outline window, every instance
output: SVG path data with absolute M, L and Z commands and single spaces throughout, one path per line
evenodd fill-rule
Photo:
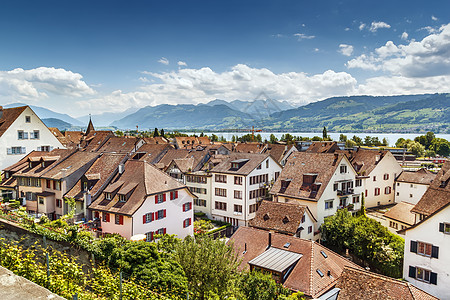
M 305 213 L 302 217 L 301 222 L 302 223 L 306 222 L 305 221 Z
M 376 181 L 376 176 L 373 176 L 373 181 Z
M 215 188 L 215 195 L 218 196 L 222 197 L 226 197 L 226 194 L 227 190 L 225 189 L 219 188 Z
M 189 175 L 186 176 L 186 180 L 187 182 L 198 183 L 207 183 L 207 178 L 203 176 Z
M 389 223 L 389 227 L 396 229 L 398 229 L 398 223 L 391 221 Z
M 242 205 L 236 205 L 235 203 L 234 208 L 234 212 L 238 213 L 242 213 Z
M 278 170 L 276 173 L 275 171 L 275 176 L 274 180 L 276 181 L 280 174 L 280 173 Z
M 409 197 L 412 198 L 413 198 L 413 194 L 409 194 Z
M 215 177 L 215 182 L 223 183 L 227 183 L 227 175 L 222 175 L 216 174 Z
M 7 148 L 7 155 L 24 154 L 26 154 L 26 147 L 10 147 L 12 148 Z
M 366 188 L 365 193 L 365 197 L 369 196 L 368 195 L 368 190 Z
M 111 200 L 111 193 L 105 192 L 105 199 L 107 200 Z
M 347 166 L 345 165 L 341 165 L 340 168 L 340 173 L 342 174 L 343 173 L 347 173 Z
M 170 192 L 170 200 L 173 200 L 178 198 L 178 191 L 174 191 Z
M 399 192 L 396 192 L 396 196 L 399 196 Z
M 161 228 L 159 229 L 153 233 L 156 235 L 161 235 L 166 234 L 166 228 Z
M 227 203 L 223 202 L 215 201 L 215 209 L 225 211 L 227 210 Z
M 104 222 L 108 222 L 110 221 L 110 217 L 109 213 L 102 212 L 104 213 L 102 213 L 103 221 Z
M 60 189 L 61 191 L 61 185 L 60 181 L 54 181 L 55 189 L 59 191 Z
M 19 140 L 28 139 L 28 132 L 24 132 L 23 130 L 18 130 L 18 138 Z
M 242 191 L 238 191 L 236 189 L 234 192 L 234 198 L 237 199 L 242 199 Z
M 269 168 L 269 160 L 270 159 L 266 160 L 266 168 Z
M 183 223 L 183 228 L 189 227 L 191 224 L 191 218 L 188 218 L 184 220 Z
M 431 256 L 432 252 L 432 245 L 427 243 L 419 242 L 417 242 L 417 253 L 421 255 L 427 256 Z
M 83 191 L 88 191 L 88 182 L 86 181 L 84 182 L 83 183 Z
M 431 272 L 428 270 L 427 270 L 420 268 L 417 267 L 416 270 L 416 279 L 426 282 L 430 282 L 430 276 Z
M 258 175 L 250 177 L 250 185 L 261 183 L 265 183 L 268 182 L 268 174 L 261 174 L 263 175 Z
M 439 226 L 439 231 L 444 233 L 446 234 L 450 234 L 450 223 L 440 223 Z
M 308 234 L 312 233 L 312 226 L 309 226 L 308 229 Z
M 184 212 L 188 211 L 192 209 L 192 203 L 190 202 L 183 204 L 183 212 Z
M 39 131 L 40 130 L 34 130 L 34 131 L 30 133 L 30 139 L 38 139 L 40 138 Z
M 206 207 L 206 200 L 200 199 L 194 199 L 194 204 L 195 206 Z
M 126 202 L 126 195 L 119 194 L 119 202 Z
M 155 204 L 159 204 L 165 202 L 166 198 L 165 194 L 157 194 L 159 195 L 155 195 Z
M 115 224 L 119 225 L 123 225 L 123 216 L 121 215 L 116 214 L 115 217 Z
M 333 191 L 337 191 L 338 189 L 338 183 L 334 183 L 333 187 Z
M 256 169 L 260 170 L 262 168 L 261 165 L 262 164 L 259 164 Z
M 52 149 L 52 147 L 48 145 L 46 145 L 44 146 L 38 147 L 38 151 L 50 152 Z
M 325 201 L 325 209 L 332 209 L 333 207 L 333 200 L 329 200 Z
M 148 213 L 144 215 L 143 218 L 143 223 L 145 224 L 153 221 L 154 217 L 154 214 L 152 213 Z
M 160 210 L 156 212 L 156 216 L 155 219 L 158 220 L 162 219 L 166 217 L 166 211 L 167 210 L 164 209 Z
M 25 122 L 27 123 L 31 123 L 31 116 L 25 116 Z
M 206 194 L 207 192 L 205 188 L 189 187 L 188 187 L 191 192 L 196 193 L 202 194 Z
M 374 195 L 376 196 L 380 195 L 380 188 L 375 188 Z
M 39 201 L 39 204 L 43 205 L 44 203 L 44 198 L 42 197 L 38 197 Z
M 253 199 L 262 197 L 266 196 L 266 191 L 268 191 L 264 188 L 260 188 L 260 189 L 250 191 L 249 194 L 249 199 Z
M 352 197 L 352 201 L 355 205 L 355 203 L 359 203 L 360 202 L 359 197 L 360 196 L 354 196 Z
M 389 186 L 385 187 L 385 194 L 391 194 L 391 188 L 392 187 Z
M 384 174 L 383 178 L 384 180 L 388 180 L 389 178 L 389 174 L 387 173 L 385 174 Z
M 356 179 L 355 184 L 356 187 L 360 187 L 362 184 L 362 180 L 360 179 Z
M 61 208 L 62 206 L 62 200 L 60 199 L 56 199 L 56 207 Z
M 154 239 L 153 238 L 154 233 L 153 232 L 150 232 L 146 233 L 146 242 L 150 242 Z
M 258 207 L 257 208 L 257 204 L 253 204 L 249 206 L 249 213 L 254 213 L 256 212 Z
M 242 177 L 238 176 L 234 176 L 234 184 L 237 185 L 242 185 Z

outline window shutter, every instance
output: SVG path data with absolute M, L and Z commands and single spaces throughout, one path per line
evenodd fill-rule
M 109 222 L 110 221 L 110 217 L 109 213 L 106 213 L 106 222 Z
M 144 214 L 143 217 L 143 224 L 146 224 L 146 214 Z
M 163 228 L 163 234 L 166 234 L 166 228 Z
M 431 272 L 430 277 L 430 283 L 436 285 L 437 285 L 437 273 Z
M 153 241 L 154 232 L 151 232 L 150 235 L 150 240 Z
M 432 250 L 431 257 L 434 258 L 438 258 L 439 251 L 439 247 L 437 246 L 432 246 Z
M 48 150 L 52 151 L 53 150 L 53 146 L 50 146 L 50 149 Z
M 414 278 L 416 278 L 416 269 L 415 267 L 409 266 L 409 277 Z
M 410 248 L 410 252 L 417 253 L 417 241 L 412 241 L 411 239 Z
M 166 209 L 164 209 L 163 212 L 163 217 L 166 217 Z
M 7 154 L 10 155 L 12 154 L 12 148 L 7 148 Z
M 163 202 L 167 201 L 166 200 L 166 194 L 164 192 L 163 197 Z
M 26 147 L 21 147 L 21 154 L 26 154 Z
M 151 213 L 152 217 L 152 220 L 156 220 L 157 218 L 157 214 L 156 216 L 157 212 L 153 212 L 155 213 Z
M 439 232 L 444 232 L 444 223 L 439 223 Z
M 158 195 L 155 195 L 155 204 L 158 204 Z
M 39 147 L 41 146 L 37 147 L 37 151 L 41 151 L 41 147 Z
M 178 197 L 178 191 L 175 191 L 175 197 L 173 198 L 177 199 Z
M 192 202 L 190 202 L 188 203 L 189 207 L 189 210 L 193 209 L 192 208 Z
M 123 225 L 123 217 L 121 214 L 119 217 L 119 225 Z

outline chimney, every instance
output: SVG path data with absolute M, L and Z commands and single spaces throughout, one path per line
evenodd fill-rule
M 268 239 L 268 245 L 266 249 L 269 249 L 271 247 L 271 243 L 272 239 L 271 232 L 269 232 Z
M 119 170 L 119 174 L 123 174 L 124 170 L 124 164 L 122 163 L 120 163 L 118 168 Z
M 247 243 L 244 244 L 244 249 L 243 253 L 244 255 L 247 251 Z

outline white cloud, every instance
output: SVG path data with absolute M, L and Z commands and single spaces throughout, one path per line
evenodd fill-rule
M 330 70 L 320 74 L 310 75 L 305 73 L 293 72 L 276 74 L 265 68 L 252 68 L 243 64 L 239 64 L 226 71 L 218 73 L 207 67 L 196 69 L 185 68 L 170 72 L 156 73 L 146 72 L 160 83 L 147 84 L 141 87 L 139 91 L 125 93 L 119 89 L 106 97 L 76 102 L 80 107 L 88 110 L 99 109 L 106 111 L 122 111 L 131 107 L 141 107 L 149 105 L 189 103 L 203 103 L 217 98 L 229 100 L 237 99 L 252 100 L 263 91 L 272 99 L 282 99 L 294 103 L 309 102 L 337 95 L 350 95 L 356 93 L 356 79 L 346 72 L 337 72 Z
M 370 27 L 368 31 L 375 32 L 379 29 L 382 28 L 390 28 L 392 27 L 388 24 L 384 22 L 372 22 Z
M 169 65 L 169 60 L 167 58 L 163 57 L 159 59 L 158 62 L 165 65 Z
M 366 27 L 366 24 L 364 23 L 360 23 L 359 28 L 360 32 L 361 31 Z
M 178 61 L 177 64 L 179 64 L 177 65 L 181 67 L 182 66 L 187 66 L 187 63 L 183 61 Z
M 448 93 L 450 84 L 450 76 L 437 76 L 425 78 L 409 78 L 402 76 L 381 76 L 367 79 L 365 83 L 358 86 L 358 93 L 364 95 L 372 95 L 376 96 L 387 95 L 415 94 L 432 93 Z
M 431 18 L 433 21 L 437 21 L 439 19 L 433 15 L 432 14 Z
M 82 75 L 60 68 L 39 67 L 39 68 L 26 70 L 19 68 L 9 71 L 0 71 L 0 93 L 2 96 L 13 97 L 25 100 L 36 100 L 46 98 L 51 94 L 61 96 L 74 97 L 78 97 L 95 94 L 95 91 L 84 82 Z
M 427 77 L 445 75 L 450 75 L 450 24 L 441 26 L 437 33 L 428 35 L 420 41 L 411 40 L 408 44 L 396 46 L 392 41 L 388 41 L 385 45 L 377 49 L 373 52 L 367 55 L 362 55 L 348 62 L 347 65 L 350 68 L 359 68 L 371 70 L 382 70 L 395 76 L 416 77 Z
M 433 34 L 438 32 L 439 30 L 439 29 L 434 27 L 428 26 L 420 28 L 417 30 L 424 30 L 428 31 L 429 34 Z
M 402 41 L 403 40 L 407 40 L 408 38 L 408 33 L 407 32 L 403 32 L 401 36 Z
M 316 36 L 312 35 L 309 36 L 302 33 L 297 33 L 293 35 L 296 37 L 297 37 L 299 41 L 306 39 L 314 39 L 315 37 Z
M 342 44 L 341 45 L 340 43 L 338 52 L 346 56 L 351 56 L 353 52 L 354 49 L 352 45 Z
M 348 31 L 350 31 L 350 29 L 351 28 L 347 27 L 343 30 Z

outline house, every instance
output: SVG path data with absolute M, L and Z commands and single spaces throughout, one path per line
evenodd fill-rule
M 138 160 L 146 161 L 150 163 L 154 164 L 160 161 L 165 154 L 171 149 L 174 149 L 174 146 L 169 144 L 143 144 L 132 156 L 132 158 Z
M 267 147 L 267 145 L 263 143 L 249 142 L 251 143 L 237 143 L 235 146 L 233 151 L 235 152 L 244 153 L 263 153 L 266 151 Z
M 99 150 L 109 139 L 110 138 L 114 137 L 114 134 L 110 131 L 99 131 L 91 130 L 93 131 L 86 132 L 83 136 L 80 143 L 80 147 L 84 150 L 82 151 L 91 152 L 95 152 Z
M 102 195 L 92 202 L 89 207 L 95 219 L 100 219 L 102 233 L 117 233 L 128 239 L 137 234 L 145 234 L 148 242 L 152 240 L 156 234 L 176 234 L 180 239 L 193 234 L 193 217 L 192 202 L 195 197 L 187 187 L 165 173 L 159 170 L 149 163 L 137 160 L 128 160 L 103 191 Z
M 325 217 L 334 215 L 339 208 L 346 208 L 350 211 L 355 211 L 361 209 L 361 197 L 362 187 L 361 180 L 357 179 L 357 175 L 350 162 L 344 154 L 296 152 L 292 154 L 277 180 L 269 192 L 274 196 L 274 201 L 281 202 L 296 203 L 304 205 L 308 207 L 317 222 L 314 227 L 315 233 L 323 222 Z
M 436 174 L 429 171 L 424 168 L 414 171 L 404 171 L 396 178 L 395 183 L 395 202 L 398 203 L 402 201 L 405 201 L 413 204 L 417 204 L 432 182 L 436 176 Z
M 356 148 L 356 150 L 338 151 L 347 155 L 353 167 L 356 171 L 358 175 L 358 179 L 362 179 L 362 186 L 364 186 L 365 200 L 365 206 L 369 208 L 385 205 L 393 204 L 395 200 L 395 196 L 394 191 L 395 187 L 394 182 L 397 177 L 403 170 L 391 152 L 384 150 L 376 150 Z
M 104 189 L 118 172 L 125 162 L 127 158 L 127 154 L 109 153 L 103 153 L 98 158 L 81 177 L 76 183 L 63 197 L 72 198 L 83 207 L 82 211 L 86 219 L 93 219 L 87 207 L 101 195 Z
M 356 299 L 375 300 L 383 299 L 388 300 L 395 300 L 399 299 L 406 300 L 415 300 L 419 299 L 424 300 L 436 300 L 439 299 L 418 288 L 410 283 L 378 274 L 359 268 L 355 268 L 351 266 L 345 266 L 343 271 L 336 284 L 335 288 L 329 294 L 323 295 L 318 300 L 338 299 L 336 300 L 352 300 Z M 337 296 L 337 298 L 332 298 L 332 296 Z
M 260 229 L 272 231 L 278 233 L 285 234 L 311 240 L 314 238 L 313 228 L 316 221 L 309 210 L 307 206 L 295 203 L 287 203 L 268 201 L 263 200 L 256 213 L 256 215 L 253 219 L 249 221 L 249 226 Z
M 338 142 L 328 141 L 315 141 L 317 142 L 312 142 L 310 146 L 306 149 L 306 152 L 315 153 L 333 153 L 338 150 L 340 150 L 340 148 L 337 143 Z
M 200 137 L 190 136 L 192 137 L 175 137 L 174 140 L 175 146 L 179 149 L 194 149 L 199 145 L 207 145 L 211 144 L 211 143 L 210 139 L 206 136 Z
M 24 106 L 4 109 L 0 106 L 0 170 L 12 165 L 21 160 L 24 156 L 32 151 L 50 151 L 57 148 L 65 148 L 62 144 L 39 118 L 29 106 Z
M 297 152 L 298 151 L 294 145 L 273 144 L 267 144 L 266 148 L 265 153 L 268 153 L 283 166 L 285 165 L 287 160 L 293 152 Z
M 148 144 L 169 144 L 169 142 L 165 137 L 159 136 L 157 137 L 144 138 L 145 143 Z
M 209 160 L 210 156 L 208 151 L 189 150 L 186 154 L 186 156 L 182 158 L 174 158 L 168 165 L 165 170 L 168 174 L 179 181 L 184 184 L 186 183 L 185 177 L 187 173 L 198 171 L 202 168 L 205 163 Z
M 199 171 L 190 172 L 185 175 L 185 183 L 189 190 L 197 197 L 194 200 L 194 212 L 201 212 L 205 213 L 208 218 L 212 218 L 212 195 L 213 191 L 212 186 L 213 177 L 212 174 L 203 170 L 197 170 Z
M 281 165 L 268 154 L 238 153 L 232 153 L 211 169 L 212 179 L 211 191 L 212 195 L 212 207 L 211 212 L 213 219 L 228 222 L 235 226 L 247 225 L 249 220 L 254 217 L 259 205 L 260 201 L 268 197 L 268 189 L 278 176 L 282 169 Z
M 410 211 L 414 208 L 414 204 L 403 201 L 398 203 L 393 207 L 384 213 L 385 222 L 383 225 L 388 228 L 391 233 L 397 234 L 398 230 L 404 229 L 412 226 L 415 222 L 415 215 Z
M 447 299 L 450 294 L 450 272 L 448 266 L 450 266 L 450 231 L 450 163 L 449 161 L 442 166 L 435 179 L 420 200 L 411 211 L 416 214 L 416 224 L 398 232 L 405 235 L 405 245 L 403 269 L 403 275 L 405 279 L 421 289 L 441 299 Z
M 252 270 L 263 271 L 272 275 L 275 280 L 286 288 L 295 291 L 301 291 L 309 298 L 317 298 L 333 288 L 336 284 L 346 266 L 350 266 L 359 269 L 360 267 L 343 257 L 316 242 L 283 234 L 273 233 L 269 231 L 248 227 L 240 227 L 229 240 L 241 261 L 239 270 Z

